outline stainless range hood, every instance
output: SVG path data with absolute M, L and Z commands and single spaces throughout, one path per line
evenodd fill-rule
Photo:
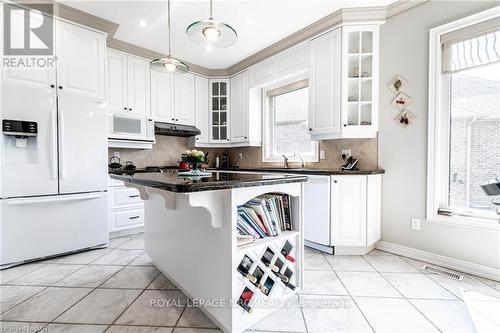
M 155 122 L 155 135 L 175 136 L 180 137 L 186 137 L 195 136 L 201 134 L 201 131 L 194 126 L 174 124 L 171 123 Z

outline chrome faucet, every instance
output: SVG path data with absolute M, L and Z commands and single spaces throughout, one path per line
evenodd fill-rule
M 299 157 L 301 161 L 301 167 L 304 168 L 305 166 L 304 160 L 303 159 L 301 155 L 297 153 L 296 153 L 292 156 L 297 157 Z
M 283 162 L 283 166 L 284 168 L 288 168 L 288 157 L 284 155 L 282 155 L 283 159 L 284 159 Z

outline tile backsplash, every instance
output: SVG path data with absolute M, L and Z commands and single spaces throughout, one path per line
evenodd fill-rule
M 306 163 L 306 167 L 311 168 L 339 168 L 343 163 L 341 156 L 341 149 L 350 149 L 354 157 L 359 159 L 358 167 L 361 169 L 373 169 L 378 167 L 377 158 L 377 139 L 339 139 L 337 140 L 326 140 L 320 142 L 320 149 L 325 151 L 326 158 L 316 163 Z M 156 142 L 151 150 L 123 149 L 109 148 L 108 152 L 110 158 L 114 152 L 119 152 L 122 164 L 130 160 L 138 167 L 168 165 L 175 165 L 180 156 L 188 147 L 186 138 L 165 136 L 156 136 Z M 197 149 L 209 152 L 210 163 L 212 167 L 217 153 L 230 152 L 231 165 L 233 165 L 239 153 L 243 153 L 243 159 L 238 163 L 240 167 L 257 167 L 282 166 L 282 163 L 266 163 L 262 162 L 262 151 L 260 147 L 239 147 L 235 148 L 197 148 Z M 290 162 L 290 167 L 300 167 L 300 163 Z

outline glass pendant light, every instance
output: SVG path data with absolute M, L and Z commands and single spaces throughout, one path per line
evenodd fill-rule
M 207 45 L 222 48 L 230 46 L 236 42 L 237 38 L 237 33 L 232 27 L 225 23 L 214 20 L 212 13 L 212 0 L 210 0 L 210 17 L 206 20 L 194 22 L 186 28 L 186 33 L 189 39 L 196 44 Z
M 167 13 L 168 35 L 168 56 L 165 58 L 155 59 L 150 62 L 150 67 L 153 69 L 158 70 L 162 72 L 172 72 L 176 71 L 182 73 L 189 73 L 189 67 L 183 62 L 179 60 L 172 57 L 171 54 L 171 38 L 170 15 L 170 0 L 167 0 Z

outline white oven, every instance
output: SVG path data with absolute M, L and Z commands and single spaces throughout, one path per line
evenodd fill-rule
M 108 126 L 109 128 L 108 139 L 141 141 L 150 142 L 154 142 L 154 121 L 143 116 L 138 116 L 117 114 L 109 113 Z

